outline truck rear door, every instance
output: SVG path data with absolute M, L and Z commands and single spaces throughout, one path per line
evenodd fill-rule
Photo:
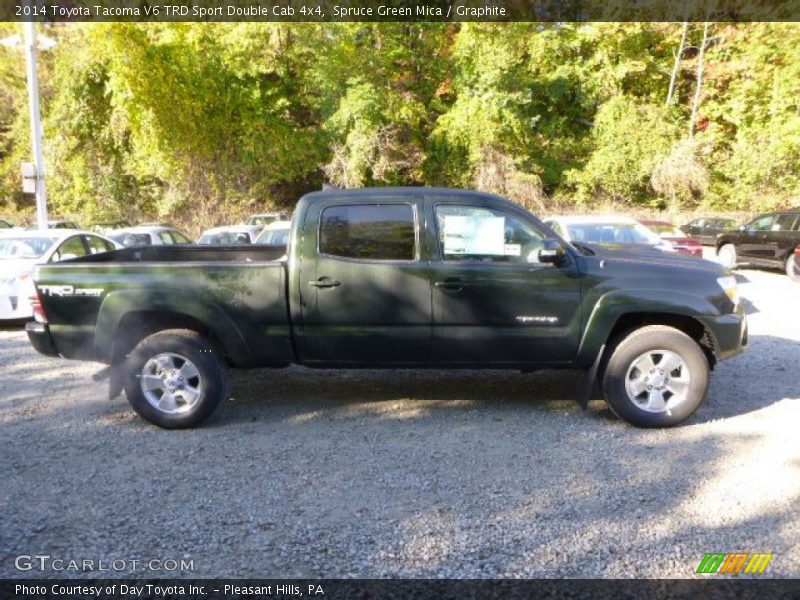
M 294 266 L 297 277 L 293 285 L 299 286 L 301 322 L 297 339 L 299 354 L 304 363 L 343 364 L 417 363 L 428 360 L 430 351 L 432 312 L 430 283 L 420 247 L 422 198 L 408 195 L 389 197 L 376 194 L 375 200 L 331 194 L 331 198 L 314 201 L 306 211 L 301 238 L 301 260 Z
M 431 240 L 431 273 L 433 288 L 433 329 L 432 358 L 436 361 L 458 363 L 496 365 L 562 363 L 573 359 L 577 351 L 581 326 L 580 281 L 574 258 L 558 267 L 540 262 L 537 255 L 549 233 L 525 213 L 508 208 L 493 208 L 466 198 L 430 197 L 428 207 L 428 220 L 434 224 L 435 239 Z

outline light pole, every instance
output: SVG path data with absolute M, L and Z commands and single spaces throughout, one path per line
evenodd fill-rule
M 24 27 L 24 49 L 26 54 L 27 72 L 32 148 L 34 163 L 35 191 L 37 214 L 37 224 L 39 229 L 46 229 L 48 220 L 47 209 L 47 199 L 45 181 L 45 170 L 42 146 L 42 135 L 37 60 L 37 36 L 34 22 L 25 22 Z M 11 36 L 0 41 L 4 45 L 10 47 L 17 47 L 20 43 L 19 36 Z M 54 41 L 43 37 L 40 42 L 42 48 L 49 48 L 55 45 Z
M 25 45 L 29 99 L 31 130 L 33 156 L 35 165 L 36 187 L 35 193 L 37 214 L 37 223 L 40 230 L 47 229 L 47 200 L 45 180 L 45 168 L 43 159 L 41 121 L 37 58 L 36 53 L 36 32 L 35 25 L 33 21 L 24 23 L 25 37 Z

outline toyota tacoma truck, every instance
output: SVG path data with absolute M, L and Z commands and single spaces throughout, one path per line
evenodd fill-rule
M 296 363 L 315 368 L 482 368 L 523 370 L 567 368 L 584 371 L 576 395 L 584 408 L 597 384 L 616 415 L 639 427 L 673 426 L 690 416 L 704 399 L 715 362 L 740 354 L 747 343 L 747 327 L 734 276 L 716 263 L 676 255 L 567 242 L 518 205 L 490 194 L 449 189 L 382 188 L 315 192 L 301 198 L 294 213 L 288 246 L 172 246 L 131 248 L 40 266 L 35 273 L 34 320 L 26 328 L 31 343 L 44 355 L 105 363 L 112 398 L 124 392 L 133 409 L 147 420 L 166 428 L 192 427 L 209 417 L 228 394 L 228 368 L 283 367 Z

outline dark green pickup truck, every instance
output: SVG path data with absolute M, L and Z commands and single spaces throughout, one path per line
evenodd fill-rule
M 123 390 L 134 409 L 145 418 L 163 427 L 190 427 L 208 418 L 227 394 L 226 367 L 282 367 L 294 363 L 320 368 L 436 368 L 579 369 L 585 373 L 577 398 L 585 407 L 595 382 L 600 381 L 606 399 L 618 416 L 638 426 L 670 426 L 690 416 L 705 397 L 713 364 L 740 353 L 747 342 L 746 320 L 731 273 L 710 262 L 663 253 L 567 243 L 519 206 L 490 194 L 418 187 L 323 191 L 304 196 L 296 206 L 288 248 L 250 246 L 129 248 L 39 267 L 35 275 L 37 297 L 33 297 L 36 319 L 27 329 L 32 344 L 45 355 L 108 363 L 112 398 Z

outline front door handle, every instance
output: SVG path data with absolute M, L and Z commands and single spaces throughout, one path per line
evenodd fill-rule
M 442 289 L 446 291 L 452 291 L 456 292 L 461 291 L 463 287 L 467 285 L 463 279 L 455 277 L 445 279 L 444 281 L 438 281 L 434 282 L 434 286 L 438 288 Z
M 313 287 L 322 288 L 331 288 L 340 286 L 342 284 L 338 281 L 327 277 L 322 277 L 317 280 L 309 281 L 309 285 Z

